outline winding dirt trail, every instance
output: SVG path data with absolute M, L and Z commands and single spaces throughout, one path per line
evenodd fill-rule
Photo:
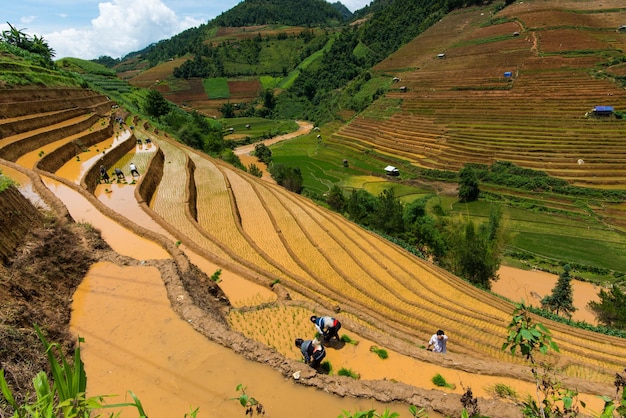
M 314 126 L 311 122 L 305 121 L 295 121 L 299 125 L 299 129 L 295 131 L 290 133 L 277 136 L 273 138 L 261 141 L 258 143 L 262 143 L 268 146 L 284 140 L 292 139 L 309 133 L 311 132 Z M 254 150 L 257 143 L 253 143 L 255 144 L 250 144 L 239 147 L 234 150 L 235 154 L 240 156 L 245 155 L 250 155 Z

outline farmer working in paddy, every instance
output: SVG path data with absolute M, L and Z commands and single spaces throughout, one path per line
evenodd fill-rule
M 100 171 L 100 173 L 101 179 L 105 181 L 105 183 L 108 183 L 110 179 L 108 174 L 105 168 L 102 164 L 99 169 Z
M 319 342 L 317 339 L 311 340 L 305 340 L 298 338 L 295 341 L 296 347 L 300 348 L 302 354 L 304 358 L 305 363 L 310 365 L 311 367 L 316 368 L 320 366 L 322 360 L 325 358 L 326 354 L 324 347 Z
M 125 176 L 123 172 L 120 168 L 115 168 L 114 171 L 115 175 L 117 176 L 118 180 L 125 180 Z
M 430 338 L 427 349 L 437 353 L 441 353 L 445 354 L 447 351 L 446 346 L 448 338 L 445 334 L 443 330 L 439 330 Z
M 140 176 L 140 175 L 135 164 L 132 161 L 129 166 L 131 175 L 134 177 L 136 176 L 134 175 Z
M 327 316 L 318 317 L 314 315 L 310 317 L 311 322 L 313 322 L 319 334 L 323 335 L 324 342 L 329 342 L 334 336 L 337 340 L 341 340 L 340 339 L 338 332 L 341 327 L 341 323 L 337 319 Z

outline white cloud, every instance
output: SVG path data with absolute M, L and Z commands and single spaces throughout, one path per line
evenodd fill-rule
M 205 22 L 191 18 L 180 18 L 160 0 L 114 0 L 98 4 L 99 16 L 91 21 L 91 25 L 83 29 L 72 28 L 45 34 L 44 37 L 56 53 L 56 58 L 61 58 L 69 56 L 90 59 L 96 58 L 102 55 L 107 55 L 117 58 L 131 52 L 139 50 L 154 42 L 164 39 Z
M 32 22 L 36 19 L 36 16 L 24 16 L 20 18 L 20 23 L 24 24 L 28 24 Z
M 354 12 L 368 5 L 369 5 L 372 0 L 339 0 L 342 4 L 346 6 L 351 12 Z M 336 0 L 326 0 L 331 3 L 335 3 Z

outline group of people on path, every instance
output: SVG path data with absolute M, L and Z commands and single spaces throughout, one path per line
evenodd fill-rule
M 314 368 L 318 368 L 326 355 L 326 351 L 323 345 L 335 338 L 339 341 L 341 340 L 338 333 L 342 326 L 340 321 L 335 318 L 328 316 L 323 316 L 319 317 L 314 315 L 309 318 L 314 325 L 317 332 L 322 338 L 322 343 L 316 338 L 312 340 L 304 340 L 300 338 L 295 339 L 295 346 L 300 349 L 305 363 Z M 445 354 L 447 351 L 447 343 L 448 337 L 441 329 L 431 336 L 426 349 L 433 352 Z
M 100 179 L 106 183 L 110 183 L 110 177 L 105 168 L 104 165 L 100 165 L 99 172 L 100 170 Z M 125 181 L 126 179 L 124 172 L 120 168 L 116 167 L 113 171 L 113 173 L 117 178 L 117 179 L 121 181 Z M 129 165 L 130 174 L 133 178 L 141 176 L 135 164 L 132 161 Z

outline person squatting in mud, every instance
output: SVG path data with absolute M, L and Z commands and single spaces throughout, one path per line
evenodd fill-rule
M 129 166 L 131 175 L 132 177 L 139 176 L 141 176 L 140 175 L 135 164 L 132 161 Z
M 109 183 L 110 178 L 104 166 L 105 165 L 101 165 L 99 169 L 100 171 L 101 180 L 103 180 L 106 182 L 104 183 Z
M 427 346 L 427 350 L 433 351 L 433 352 L 445 354 L 447 352 L 446 343 L 447 345 L 448 336 L 446 336 L 443 330 L 438 330 L 436 333 L 432 335 Z
M 125 180 L 125 176 L 123 172 L 120 168 L 115 168 L 114 171 L 115 175 L 116 175 L 118 180 Z
M 341 340 L 340 339 L 338 332 L 341 327 L 341 323 L 336 319 L 332 317 L 326 316 L 318 317 L 314 315 L 310 317 L 311 322 L 313 322 L 319 334 L 323 336 L 324 342 L 329 342 L 334 336 L 337 340 Z
M 320 365 L 322 360 L 325 358 L 326 354 L 325 350 L 323 346 L 317 339 L 311 340 L 304 340 L 300 338 L 296 338 L 295 343 L 296 347 L 300 348 L 302 354 L 305 362 L 305 364 L 309 364 L 312 368 L 318 368 Z

